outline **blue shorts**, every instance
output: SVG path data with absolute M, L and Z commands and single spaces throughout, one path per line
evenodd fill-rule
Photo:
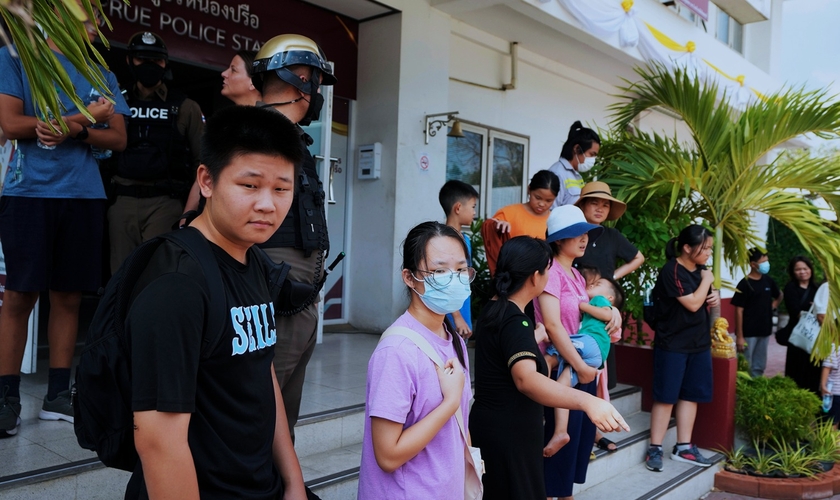
M 679 400 L 701 403 L 706 403 L 712 401 L 713 387 L 712 362 L 710 350 L 694 353 L 680 353 L 654 348 L 653 399 L 657 402 L 668 404 L 674 404 Z
M 600 368 L 603 363 L 603 359 L 600 348 L 595 340 L 592 336 L 580 334 L 569 336 L 572 344 L 586 365 L 596 368 Z M 546 350 L 546 354 L 554 356 L 558 359 L 557 377 L 559 377 L 565 367 L 566 363 L 554 346 L 550 345 Z M 571 387 L 575 387 L 578 383 L 578 377 L 576 371 L 570 367 L 571 381 Z
M 840 420 L 840 396 L 833 395 L 833 399 L 832 406 L 827 413 L 821 414 L 826 418 L 830 418 L 836 425 Z

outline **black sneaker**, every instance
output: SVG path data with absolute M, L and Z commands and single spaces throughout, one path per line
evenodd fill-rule
M 674 446 L 671 456 L 672 460 L 684 462 L 703 467 L 708 467 L 712 465 L 712 462 L 701 454 L 696 446 L 692 444 L 689 448 L 681 451 L 677 451 L 677 446 Z
M 0 438 L 10 437 L 16 435 L 21 422 L 20 416 L 21 410 L 20 398 L 7 396 L 8 386 L 5 386 L 1 397 L 0 398 Z
M 39 414 L 39 419 L 44 420 L 53 420 L 51 421 L 63 420 L 74 424 L 74 413 L 71 401 L 71 390 L 69 389 L 58 393 L 55 399 L 49 400 L 45 396 L 42 408 Z
M 645 461 L 645 467 L 649 470 L 657 472 L 661 472 L 663 468 L 663 451 L 661 447 L 650 447 L 648 450 Z

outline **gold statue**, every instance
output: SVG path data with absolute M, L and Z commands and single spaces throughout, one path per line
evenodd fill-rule
M 728 333 L 728 322 L 724 317 L 719 317 L 714 322 L 711 333 L 712 339 L 712 356 L 720 358 L 736 358 L 737 352 L 735 341 L 732 336 Z

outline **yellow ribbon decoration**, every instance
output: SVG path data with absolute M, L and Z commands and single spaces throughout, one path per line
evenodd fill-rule
M 732 81 L 737 82 L 742 86 L 744 85 L 745 77 L 744 75 L 740 75 L 736 77 L 732 77 L 723 71 L 707 60 L 703 59 L 704 62 L 719 74 Z
M 632 8 L 634 4 L 633 0 L 624 0 L 620 3 L 625 13 L 629 13 Z
M 681 52 L 694 52 L 696 48 L 696 44 L 692 41 L 687 42 L 685 46 L 681 45 L 645 21 L 645 24 L 656 39 L 658 41 L 664 46 L 672 51 Z

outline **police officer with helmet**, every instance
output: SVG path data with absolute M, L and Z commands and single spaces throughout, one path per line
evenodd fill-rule
M 298 126 L 304 155 L 303 167 L 298 180 L 293 203 L 285 220 L 272 237 L 261 246 L 274 262 L 285 262 L 293 267 L 288 276 L 294 280 L 314 285 L 310 296 L 301 307 L 279 312 L 276 322 L 277 338 L 274 360 L 292 438 L 299 413 L 306 366 L 314 350 L 318 320 L 317 301 L 329 246 L 324 206 L 325 197 L 322 183 L 319 179 L 315 161 L 307 149 L 313 140 Z M 264 98 L 256 106 L 270 107 L 283 114 L 295 124 L 305 126 L 318 119 L 324 100 L 319 91 L 320 85 L 333 85 L 337 81 L 321 48 L 312 40 L 302 35 L 287 34 L 274 37 L 263 45 L 254 60 L 252 80 Z
M 140 243 L 168 231 L 184 211 L 184 204 L 200 160 L 200 138 L 203 131 L 203 117 L 199 105 L 177 89 L 168 88 L 164 81 L 173 78 L 168 67 L 168 51 L 162 38 L 151 32 L 140 32 L 133 35 L 128 42 L 127 65 L 135 82 L 126 93 L 126 100 L 132 113 L 127 122 L 127 149 L 102 164 L 111 176 L 115 201 L 108 211 L 110 239 L 110 268 L 114 273 L 123 261 Z

